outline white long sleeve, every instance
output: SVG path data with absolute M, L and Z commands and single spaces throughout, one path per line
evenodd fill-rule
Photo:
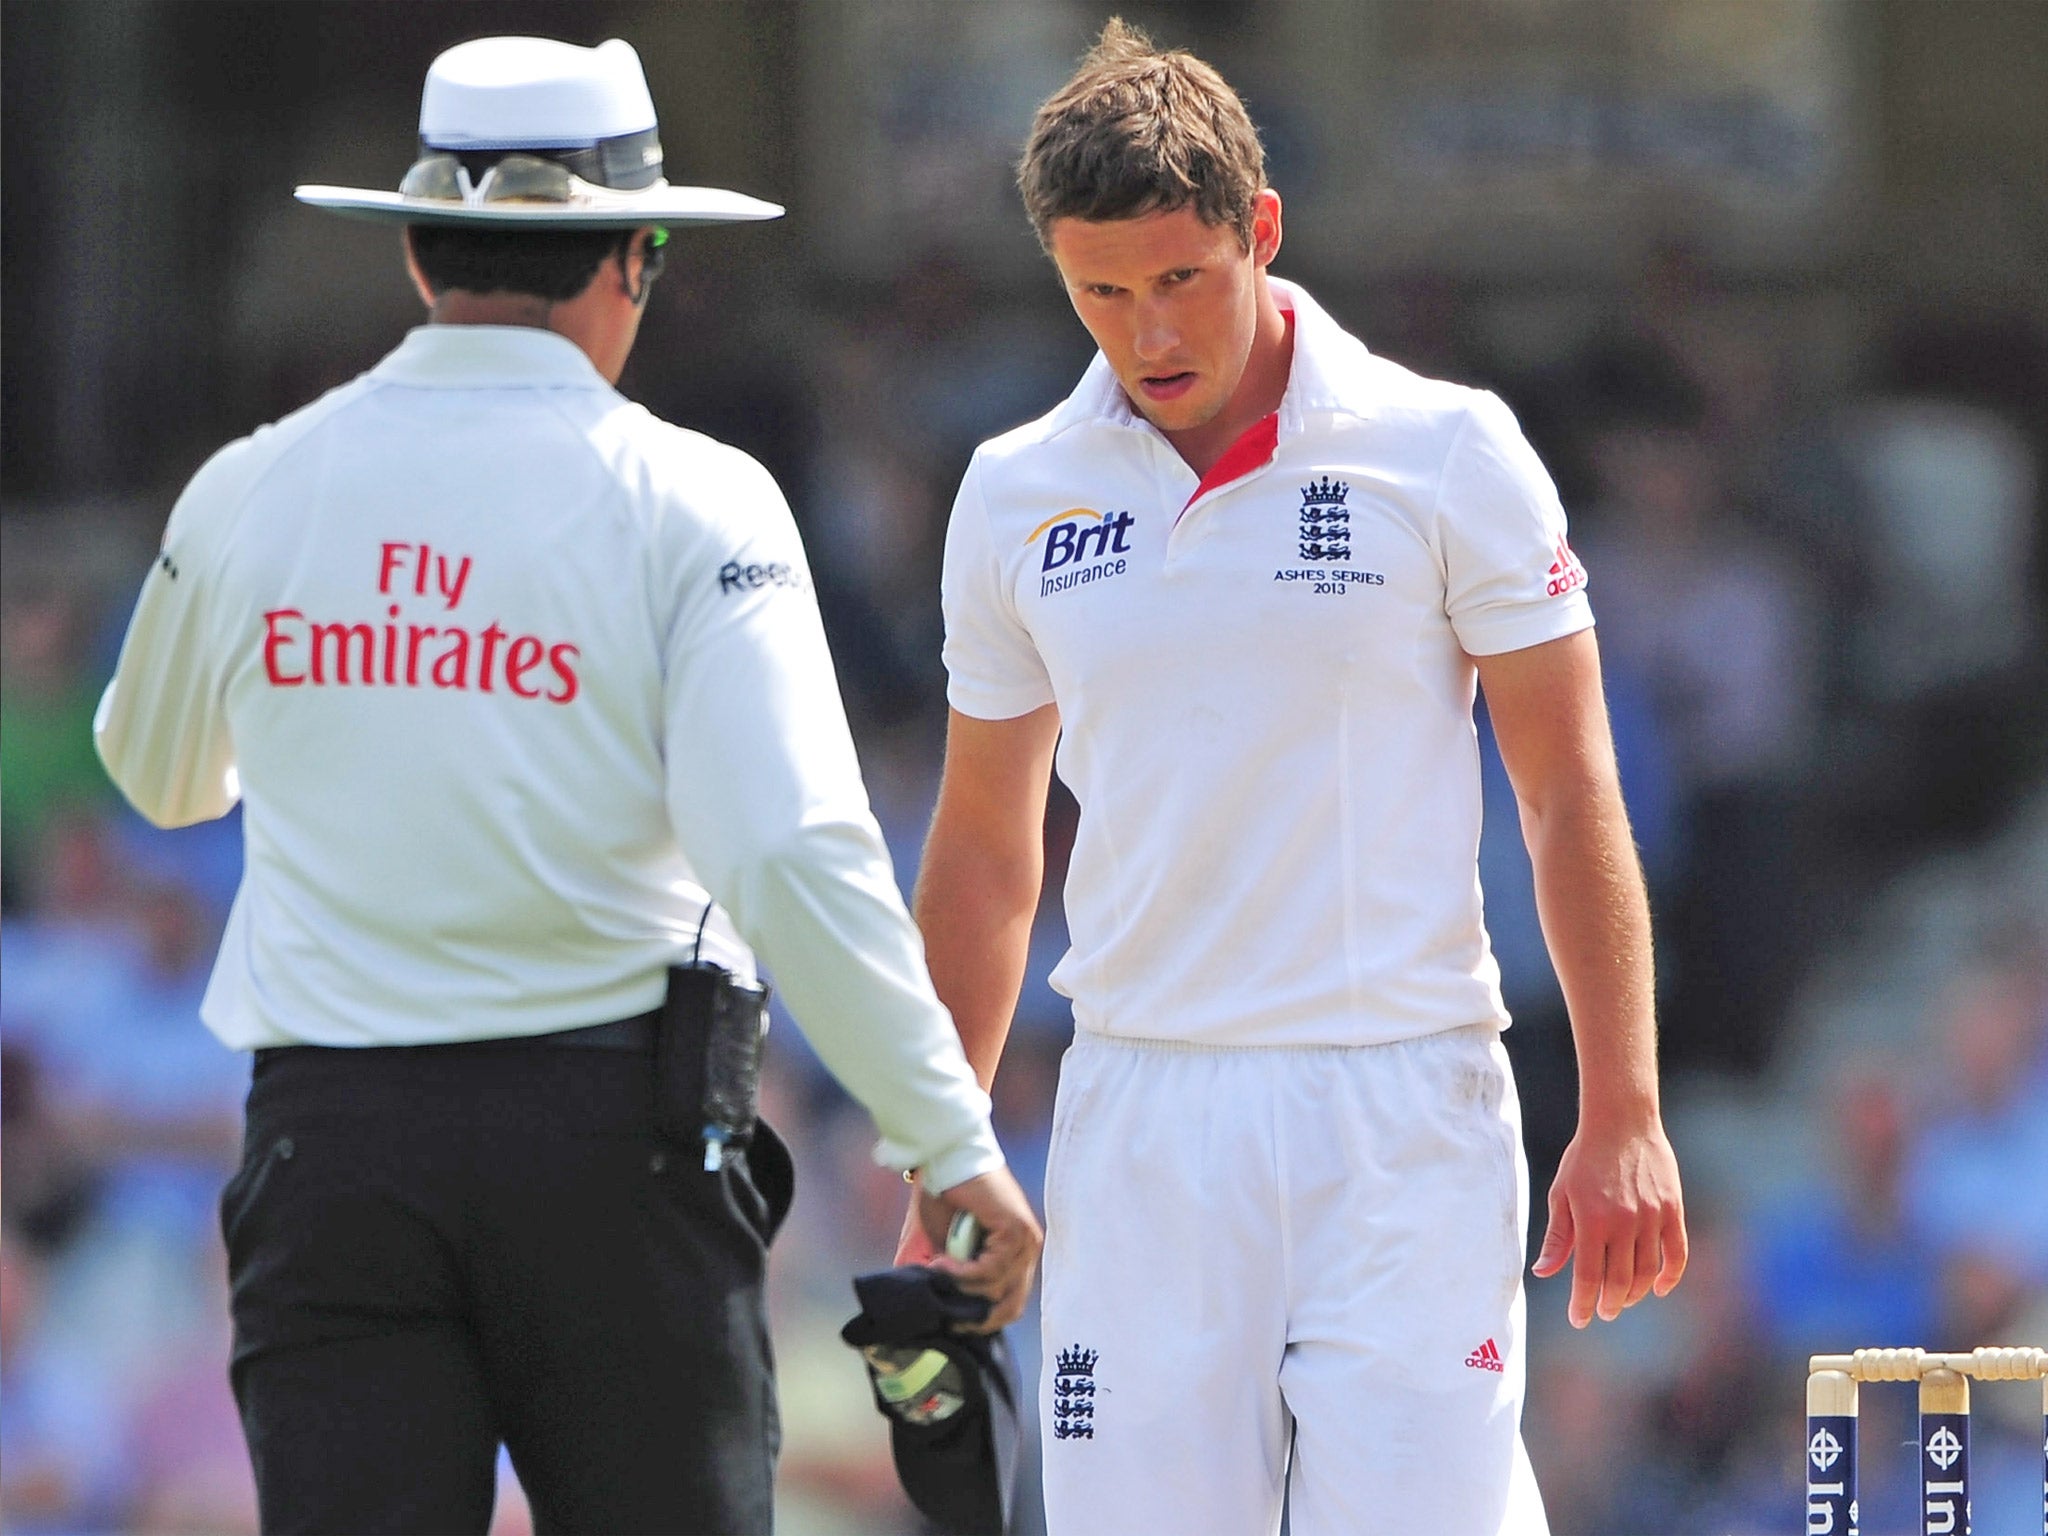
M 96 746 L 112 778 L 144 816 L 159 827 L 178 827 L 223 816 L 239 798 L 233 772 L 233 748 L 206 628 L 211 567 L 206 507 L 239 494 L 246 455 L 240 443 L 219 453 L 199 471 L 174 509 L 157 559 L 146 577 L 125 639 L 117 673 L 95 713 Z

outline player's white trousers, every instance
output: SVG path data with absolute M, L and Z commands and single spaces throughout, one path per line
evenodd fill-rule
M 1489 1026 L 1360 1048 L 1216 1048 L 1080 1034 L 1063 1061 L 1047 1176 L 1041 1413 L 1049 1536 L 1270 1536 L 1289 1493 L 1291 1536 L 1544 1536 L 1548 1524 L 1518 1433 L 1526 1370 L 1522 1258 L 1528 1199 L 1518 1103 L 1498 1033 Z

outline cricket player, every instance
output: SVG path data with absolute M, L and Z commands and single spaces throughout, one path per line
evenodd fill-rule
M 405 227 L 404 254 L 430 318 L 369 373 L 212 457 L 178 499 L 96 722 L 111 775 L 153 822 L 179 826 L 245 806 L 247 864 L 202 1012 L 227 1044 L 256 1052 L 243 1162 L 222 1197 L 235 1333 L 232 1372 L 267 1532 L 482 1533 L 490 1523 L 498 1447 L 507 1447 L 541 1532 L 766 1535 L 779 1433 L 763 1291 L 765 1252 L 790 1198 L 788 1154 L 753 1112 L 761 1023 L 757 949 L 827 1064 L 880 1124 L 884 1162 L 922 1170 L 927 1221 L 971 1211 L 988 1232 L 981 1258 L 951 1264 L 1000 1325 L 1019 1314 L 1038 1254 L 1038 1226 L 991 1133 L 988 1103 L 933 992 L 860 780 L 797 531 L 773 478 L 747 455 L 660 421 L 616 393 L 669 227 L 777 216 L 781 209 L 732 192 L 668 184 L 650 94 L 633 48 L 512 37 L 462 43 L 433 62 L 422 101 L 420 154 L 398 190 L 302 187 L 305 202 Z
M 1039 109 L 1018 174 L 1026 209 L 1099 356 L 1057 409 L 977 450 L 952 509 L 943 580 L 951 719 L 944 773 L 915 903 L 933 975 L 985 1086 L 998 1068 L 1042 876 L 1041 825 L 1051 768 L 1074 790 L 1081 812 L 1065 894 L 1072 946 L 1053 974 L 1079 1026 L 1062 1068 L 1047 1175 L 1041 1415 L 1052 1536 L 1274 1532 L 1287 1494 L 1295 1536 L 1537 1534 L 1546 1520 L 1521 1443 L 1527 1174 L 1476 870 L 1481 808 L 1473 690 L 1482 686 L 1519 802 L 1547 941 L 1571 1009 L 1582 1085 L 1579 1126 L 1552 1188 L 1539 1276 L 1573 1265 L 1568 1315 L 1580 1327 L 1674 1287 L 1687 1261 L 1679 1175 L 1658 1107 L 1648 910 L 1615 772 L 1586 585 L 1552 484 L 1499 399 L 1379 360 L 1299 287 L 1268 275 L 1282 244 L 1282 211 L 1245 108 L 1213 69 L 1113 21 L 1073 78 Z

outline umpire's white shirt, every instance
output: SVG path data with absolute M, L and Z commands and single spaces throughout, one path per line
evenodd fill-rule
M 202 1015 L 230 1046 L 411 1044 L 536 1034 L 637 1014 L 661 1000 L 665 966 L 691 953 L 710 895 L 722 906 L 702 935 L 703 954 L 750 976 L 755 945 L 825 1061 L 878 1120 L 886 1162 L 924 1165 L 935 1188 L 1001 1165 L 981 1093 L 930 985 L 858 772 L 798 535 L 774 479 L 746 454 L 662 422 L 614 392 L 573 342 L 537 328 L 423 326 L 371 372 L 214 456 L 178 500 L 95 724 L 107 768 L 145 816 L 168 826 L 219 816 L 243 800 L 248 860 Z
M 978 450 L 952 510 L 944 577 L 950 703 L 967 716 L 1004 720 L 1056 702 L 1064 728 L 1056 763 L 1082 810 L 1065 893 L 1072 947 L 1052 975 L 1084 1031 L 1238 1045 L 1367 1045 L 1507 1019 L 1483 925 L 1476 861 L 1481 819 L 1472 657 L 1527 647 L 1589 627 L 1592 618 L 1555 489 L 1503 404 L 1493 395 L 1420 377 L 1367 351 L 1297 287 L 1273 281 L 1276 298 L 1295 316 L 1292 373 L 1281 407 L 1200 482 L 1165 438 L 1135 412 L 1100 355 L 1062 406 Z

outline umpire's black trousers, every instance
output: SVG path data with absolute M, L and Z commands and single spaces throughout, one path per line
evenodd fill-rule
M 775 1143 L 728 1164 L 706 1173 L 700 1146 L 664 1146 L 654 1132 L 651 1058 L 639 1050 L 493 1041 L 471 1045 L 376 1049 L 293 1048 L 259 1053 L 249 1102 L 243 1163 L 222 1196 L 235 1334 L 231 1376 L 251 1453 L 265 1532 L 482 1534 L 491 1520 L 498 1444 L 507 1446 L 540 1532 L 767 1534 L 778 1430 L 762 1284 L 766 1245 L 787 1201 L 786 1156 Z

